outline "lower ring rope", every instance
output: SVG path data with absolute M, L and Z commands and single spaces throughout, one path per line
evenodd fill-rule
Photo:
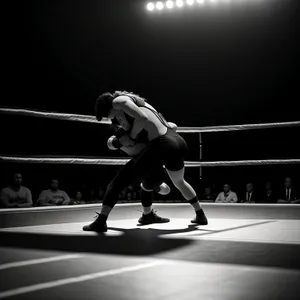
M 123 165 L 127 163 L 130 159 L 123 159 L 101 158 L 73 158 L 45 157 L 41 158 L 35 157 L 24 157 L 4 156 L 0 156 L 0 162 L 30 163 L 40 163 L 63 164 L 73 164 L 96 165 Z M 296 164 L 300 164 L 300 159 L 273 159 L 271 160 L 251 160 L 229 161 L 203 162 L 204 161 L 189 161 L 185 162 L 185 167 L 209 167 L 232 166 L 240 166 L 261 165 Z

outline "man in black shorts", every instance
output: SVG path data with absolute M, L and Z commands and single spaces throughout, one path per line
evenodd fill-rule
M 135 94 L 124 92 L 115 92 L 114 94 L 106 93 L 98 97 L 96 104 L 96 116 L 99 121 L 104 117 L 112 119 L 116 118 L 118 122 L 127 133 L 119 138 L 118 141 L 122 146 L 127 147 L 135 145 L 138 138 L 146 134 L 148 142 L 146 148 L 138 155 L 130 160 L 118 173 L 108 186 L 103 200 L 103 204 L 100 213 L 95 221 L 89 225 L 84 226 L 82 230 L 103 232 L 107 230 L 106 220 L 109 214 L 116 203 L 120 192 L 123 188 L 137 181 L 143 182 L 146 191 L 150 191 L 155 189 L 154 184 L 149 180 L 154 178 L 153 174 L 157 174 L 164 165 L 166 171 L 173 183 L 179 190 L 183 196 L 193 207 L 196 213 L 196 217 L 191 222 L 196 224 L 203 225 L 207 225 L 207 219 L 201 207 L 195 191 L 184 179 L 184 160 L 187 150 L 187 145 L 185 141 L 153 107 L 142 98 Z M 143 213 L 142 219 L 147 214 Z M 154 214 L 152 210 L 149 214 Z

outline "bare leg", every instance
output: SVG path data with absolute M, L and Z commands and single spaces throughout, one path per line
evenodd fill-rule
M 175 186 L 182 194 L 185 199 L 189 201 L 195 197 L 196 197 L 196 193 L 192 186 L 187 182 L 185 181 L 184 176 L 185 168 L 183 167 L 182 169 L 177 171 L 173 171 L 167 170 L 167 172 L 170 178 Z
M 177 171 L 173 171 L 167 170 L 167 172 L 170 178 L 177 189 L 181 192 L 183 196 L 193 207 L 196 213 L 196 217 L 190 222 L 195 223 L 202 225 L 207 225 L 207 219 L 202 209 L 195 191 L 191 185 L 184 180 L 184 170 L 185 172 L 184 166 L 183 168 Z

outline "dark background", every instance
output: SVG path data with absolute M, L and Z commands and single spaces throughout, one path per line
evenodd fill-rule
M 4 82 L 0 107 L 17 107 L 40 110 L 84 114 L 93 114 L 94 101 L 99 94 L 106 91 L 125 90 L 137 93 L 144 97 L 168 119 L 182 126 L 205 126 L 290 121 L 299 121 L 299 92 L 297 77 L 299 68 L 297 20 L 297 0 L 234 1 L 230 4 L 222 2 L 214 7 L 184 9 L 171 12 L 151 13 L 145 10 L 146 1 L 114 0 L 93 0 L 85 1 L 67 0 L 11 1 L 5 4 L 2 43 L 2 73 Z M 106 125 L 100 125 L 24 117 L 0 115 L 1 141 L 0 154 L 28 155 L 111 156 L 115 154 L 106 149 Z M 209 161 L 249 159 L 300 158 L 299 127 L 291 128 L 203 134 L 203 160 Z M 48 177 L 57 174 L 71 191 L 73 182 L 104 180 L 103 184 L 114 175 L 115 167 L 105 174 L 102 167 L 41 166 L 1 164 L 1 186 L 6 185 L 11 170 L 21 169 L 26 183 L 37 189 L 47 184 Z M 239 189 L 248 179 L 262 184 L 266 178 L 273 178 L 279 185 L 285 175 L 291 175 L 299 180 L 299 166 L 274 166 L 273 167 L 205 168 L 203 172 L 204 183 L 231 181 Z M 199 160 L 198 134 L 184 134 L 190 149 L 188 160 Z M 199 188 L 199 169 L 187 169 L 187 178 Z

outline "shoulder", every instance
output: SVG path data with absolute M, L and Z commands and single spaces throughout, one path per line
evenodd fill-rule
M 125 105 L 123 104 L 133 103 L 139 107 L 144 106 L 146 101 L 145 99 L 135 94 L 133 94 L 127 93 L 129 94 L 125 94 L 117 96 L 113 101 L 113 106 L 116 105 L 121 104 Z
M 30 194 L 30 189 L 26 187 L 22 186 L 21 185 L 21 190 L 28 193 L 29 192 Z
M 4 193 L 8 193 L 13 190 L 9 187 L 6 187 L 2 189 L 1 192 Z
M 114 99 L 112 103 L 113 103 L 113 107 L 117 107 L 116 106 L 125 104 L 131 102 L 133 102 L 131 98 L 129 96 L 125 95 L 122 95 L 118 96 Z
M 41 193 L 43 194 L 50 193 L 50 190 L 48 189 L 46 190 L 42 190 Z

